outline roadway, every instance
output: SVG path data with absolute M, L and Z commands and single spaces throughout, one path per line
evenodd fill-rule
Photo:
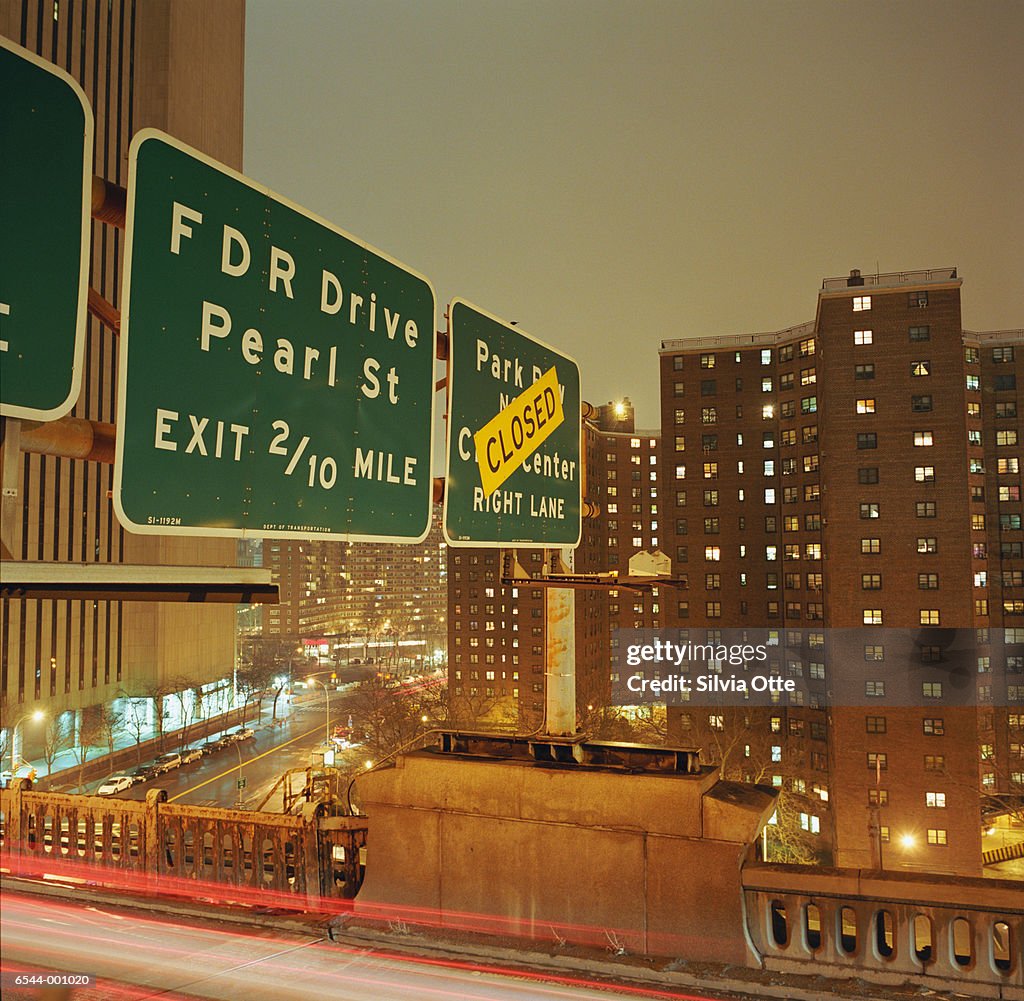
M 716 1001 L 707 995 L 589 980 L 583 977 L 510 969 L 446 959 L 430 959 L 330 942 L 313 931 L 307 934 L 234 927 L 218 922 L 141 914 L 121 906 L 93 906 L 5 890 L 0 917 L 3 951 L 2 969 L 91 974 L 102 979 L 99 992 L 82 989 L 75 998 L 164 999 L 198 998 L 222 1001 L 308 1001 L 317 997 L 337 1001 L 593 1001 L 624 998 L 670 1001 Z M 5 989 L 5 1001 L 24 1001 L 39 994 Z
M 326 736 L 326 715 L 322 698 L 296 704 L 272 726 L 265 717 L 262 724 L 248 723 L 257 732 L 254 738 L 231 745 L 151 780 L 137 784 L 115 797 L 143 800 L 150 789 L 159 788 L 166 790 L 170 801 L 193 805 L 235 806 L 239 798 L 237 783 L 241 769 L 246 785 L 241 792 L 242 803 L 254 807 L 271 788 L 285 770 L 309 767 L 311 751 L 323 744 Z M 331 695 L 331 725 L 347 721 L 344 695 Z M 354 768 L 357 759 L 355 753 L 349 753 Z M 102 781 L 91 783 L 93 791 L 101 785 Z

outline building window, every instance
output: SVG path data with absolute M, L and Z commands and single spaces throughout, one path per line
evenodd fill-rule
M 942 699 L 942 682 L 922 682 L 922 697 L 932 699 Z
M 913 395 L 911 398 L 911 410 L 916 413 L 927 412 L 931 412 L 933 408 L 932 395 Z
M 816 369 L 812 367 L 813 368 L 800 369 L 800 385 L 803 387 L 815 384 L 816 382 Z
M 858 469 L 858 483 L 866 485 L 875 484 L 879 483 L 879 471 L 878 467 L 862 467 Z
M 883 807 L 888 805 L 888 789 L 869 788 L 868 793 L 868 805 Z
M 718 546 L 705 546 L 705 561 L 721 561 L 721 548 Z
M 712 352 L 711 354 L 700 354 L 700 367 L 703 369 L 711 369 L 715 368 L 716 360 L 715 356 Z
M 867 752 L 866 757 L 867 768 L 872 771 L 887 771 L 887 753 Z
M 914 476 L 915 482 L 935 482 L 935 471 L 933 466 L 916 466 L 914 472 Z
M 908 294 L 908 308 L 923 308 L 928 306 L 928 291 L 913 291 Z
M 1009 346 L 1003 347 L 994 347 L 992 350 L 992 361 L 997 364 L 1004 363 L 1010 363 L 1014 361 L 1014 347 Z
M 913 432 L 913 445 L 916 447 L 930 447 L 934 445 L 933 432 L 930 430 L 919 430 Z
M 882 716 L 866 716 L 866 733 L 873 734 L 884 734 L 887 732 L 886 721 L 886 717 Z
M 875 367 L 873 363 L 855 365 L 855 380 L 873 380 L 875 377 Z
M 926 377 L 931 375 L 931 364 L 930 360 L 915 360 L 910 363 L 911 377 Z
M 969 364 L 975 364 L 979 362 L 980 358 L 980 352 L 978 347 L 965 347 L 964 352 L 965 361 Z
M 873 330 L 856 330 L 854 333 L 854 342 L 855 346 L 870 345 L 873 343 Z
M 716 395 L 716 380 L 703 380 L 701 383 L 701 396 L 711 396 Z
M 880 517 L 880 506 L 879 502 L 862 502 L 859 506 L 859 515 L 861 519 L 876 519 Z
M 925 802 L 926 808 L 933 809 L 944 809 L 946 806 L 946 794 L 942 792 L 936 792 L 926 791 L 925 796 Z
M 853 311 L 856 312 L 867 311 L 871 309 L 871 296 L 855 296 L 853 299 Z
M 937 515 L 937 506 L 935 501 L 927 501 L 925 502 L 915 502 L 915 509 L 916 517 L 921 518 L 935 518 Z
M 882 590 L 882 578 L 881 574 L 875 573 L 861 575 L 863 590 Z
M 866 555 L 870 554 L 872 555 L 880 553 L 881 546 L 879 538 L 862 538 L 860 541 L 860 549 L 861 553 Z
M 937 590 L 939 587 L 939 582 L 938 573 L 918 573 L 918 588 L 924 590 Z
M 909 327 L 909 338 L 910 342 L 924 342 L 930 340 L 930 327 L 926 325 L 920 325 Z
M 864 625 L 881 625 L 883 621 L 883 613 L 881 609 L 864 609 L 862 615 L 862 620 Z
M 857 433 L 857 450 L 866 450 L 877 449 L 878 444 L 877 433 L 872 432 L 868 433 Z
M 996 432 L 996 443 L 997 447 L 1016 446 L 1018 443 L 1018 432 L 1015 430 L 1000 430 Z
M 680 355 L 677 355 L 672 357 L 672 366 L 674 371 L 682 371 L 684 367 L 684 356 Z
M 931 846 L 947 846 L 948 842 L 947 829 L 927 829 L 927 843 Z
M 940 736 L 944 735 L 944 720 L 941 718 L 925 718 L 922 722 L 924 735 L 931 736 Z
M 816 396 L 801 398 L 801 413 L 806 415 L 809 414 L 816 413 L 817 409 L 817 403 Z
M 884 661 L 884 646 L 875 644 L 864 645 L 864 661 L 877 662 Z

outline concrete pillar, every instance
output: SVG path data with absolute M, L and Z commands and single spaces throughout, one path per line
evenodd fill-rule
M 575 593 L 572 589 L 548 587 L 545 591 L 545 623 L 546 643 L 545 658 L 546 692 L 545 733 L 551 736 L 576 736 L 575 643 Z M 562 560 L 571 562 L 572 551 L 567 549 L 561 551 Z

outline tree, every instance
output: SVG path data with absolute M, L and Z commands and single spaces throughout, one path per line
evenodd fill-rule
M 97 727 L 100 738 L 107 748 L 108 754 L 113 755 L 117 737 L 124 729 L 124 718 L 123 714 L 113 709 L 112 705 L 103 705 L 99 707 L 97 718 Z
M 808 828 L 813 810 L 821 807 L 821 800 L 796 790 L 795 774 L 801 771 L 799 752 L 790 744 L 782 730 L 787 721 L 782 710 L 727 706 L 709 706 L 687 710 L 673 717 L 677 729 L 670 734 L 672 741 L 697 747 L 701 750 L 703 762 L 717 767 L 721 780 L 759 784 L 772 784 L 778 791 L 774 823 L 767 825 L 769 861 L 812 864 L 823 862 L 823 851 Z M 776 776 L 791 780 L 789 787 L 776 785 Z
M 100 744 L 104 738 L 104 729 L 100 707 L 89 707 L 81 712 L 77 738 L 72 740 L 71 751 L 78 768 L 78 778 L 77 786 L 80 791 L 84 786 L 84 769 L 89 753 L 93 746 Z
M 64 724 L 62 715 L 47 719 L 43 728 L 41 746 L 43 759 L 47 767 L 47 775 L 51 774 L 54 762 L 57 756 L 72 745 L 73 739 L 73 733 L 68 731 Z
M 179 747 L 183 748 L 189 741 L 189 734 L 192 724 L 202 717 L 202 699 L 201 684 L 195 680 L 184 676 L 180 676 L 170 682 L 171 695 L 178 708 L 178 713 L 181 726 L 179 732 Z
M 257 724 L 261 714 L 261 701 L 264 694 L 271 686 L 277 670 L 276 665 L 268 659 L 259 658 L 247 665 L 240 666 L 236 671 L 236 689 L 243 702 L 242 724 L 247 720 L 250 706 L 253 702 L 257 703 Z

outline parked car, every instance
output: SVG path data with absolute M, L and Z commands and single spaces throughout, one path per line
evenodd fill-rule
M 154 762 L 154 765 L 157 770 L 157 774 L 163 774 L 179 767 L 182 763 L 182 758 L 180 754 L 176 752 L 168 752 L 157 757 Z
M 188 748 L 181 753 L 181 764 L 187 764 L 199 760 L 203 755 L 203 750 L 197 747 L 195 748 Z
M 246 727 L 234 732 L 233 736 L 235 741 L 241 741 L 250 739 L 255 736 L 255 731 L 250 728 Z
M 161 772 L 156 768 L 155 764 L 149 764 L 145 765 L 141 765 L 128 774 L 135 784 L 148 781 L 153 778 L 157 777 Z
M 106 796 L 118 794 L 130 788 L 134 784 L 134 779 L 128 775 L 119 775 L 108 778 L 96 791 L 96 795 Z
M 221 749 L 224 745 L 221 743 L 219 738 L 207 740 L 202 746 L 202 753 L 204 756 L 209 755 Z

